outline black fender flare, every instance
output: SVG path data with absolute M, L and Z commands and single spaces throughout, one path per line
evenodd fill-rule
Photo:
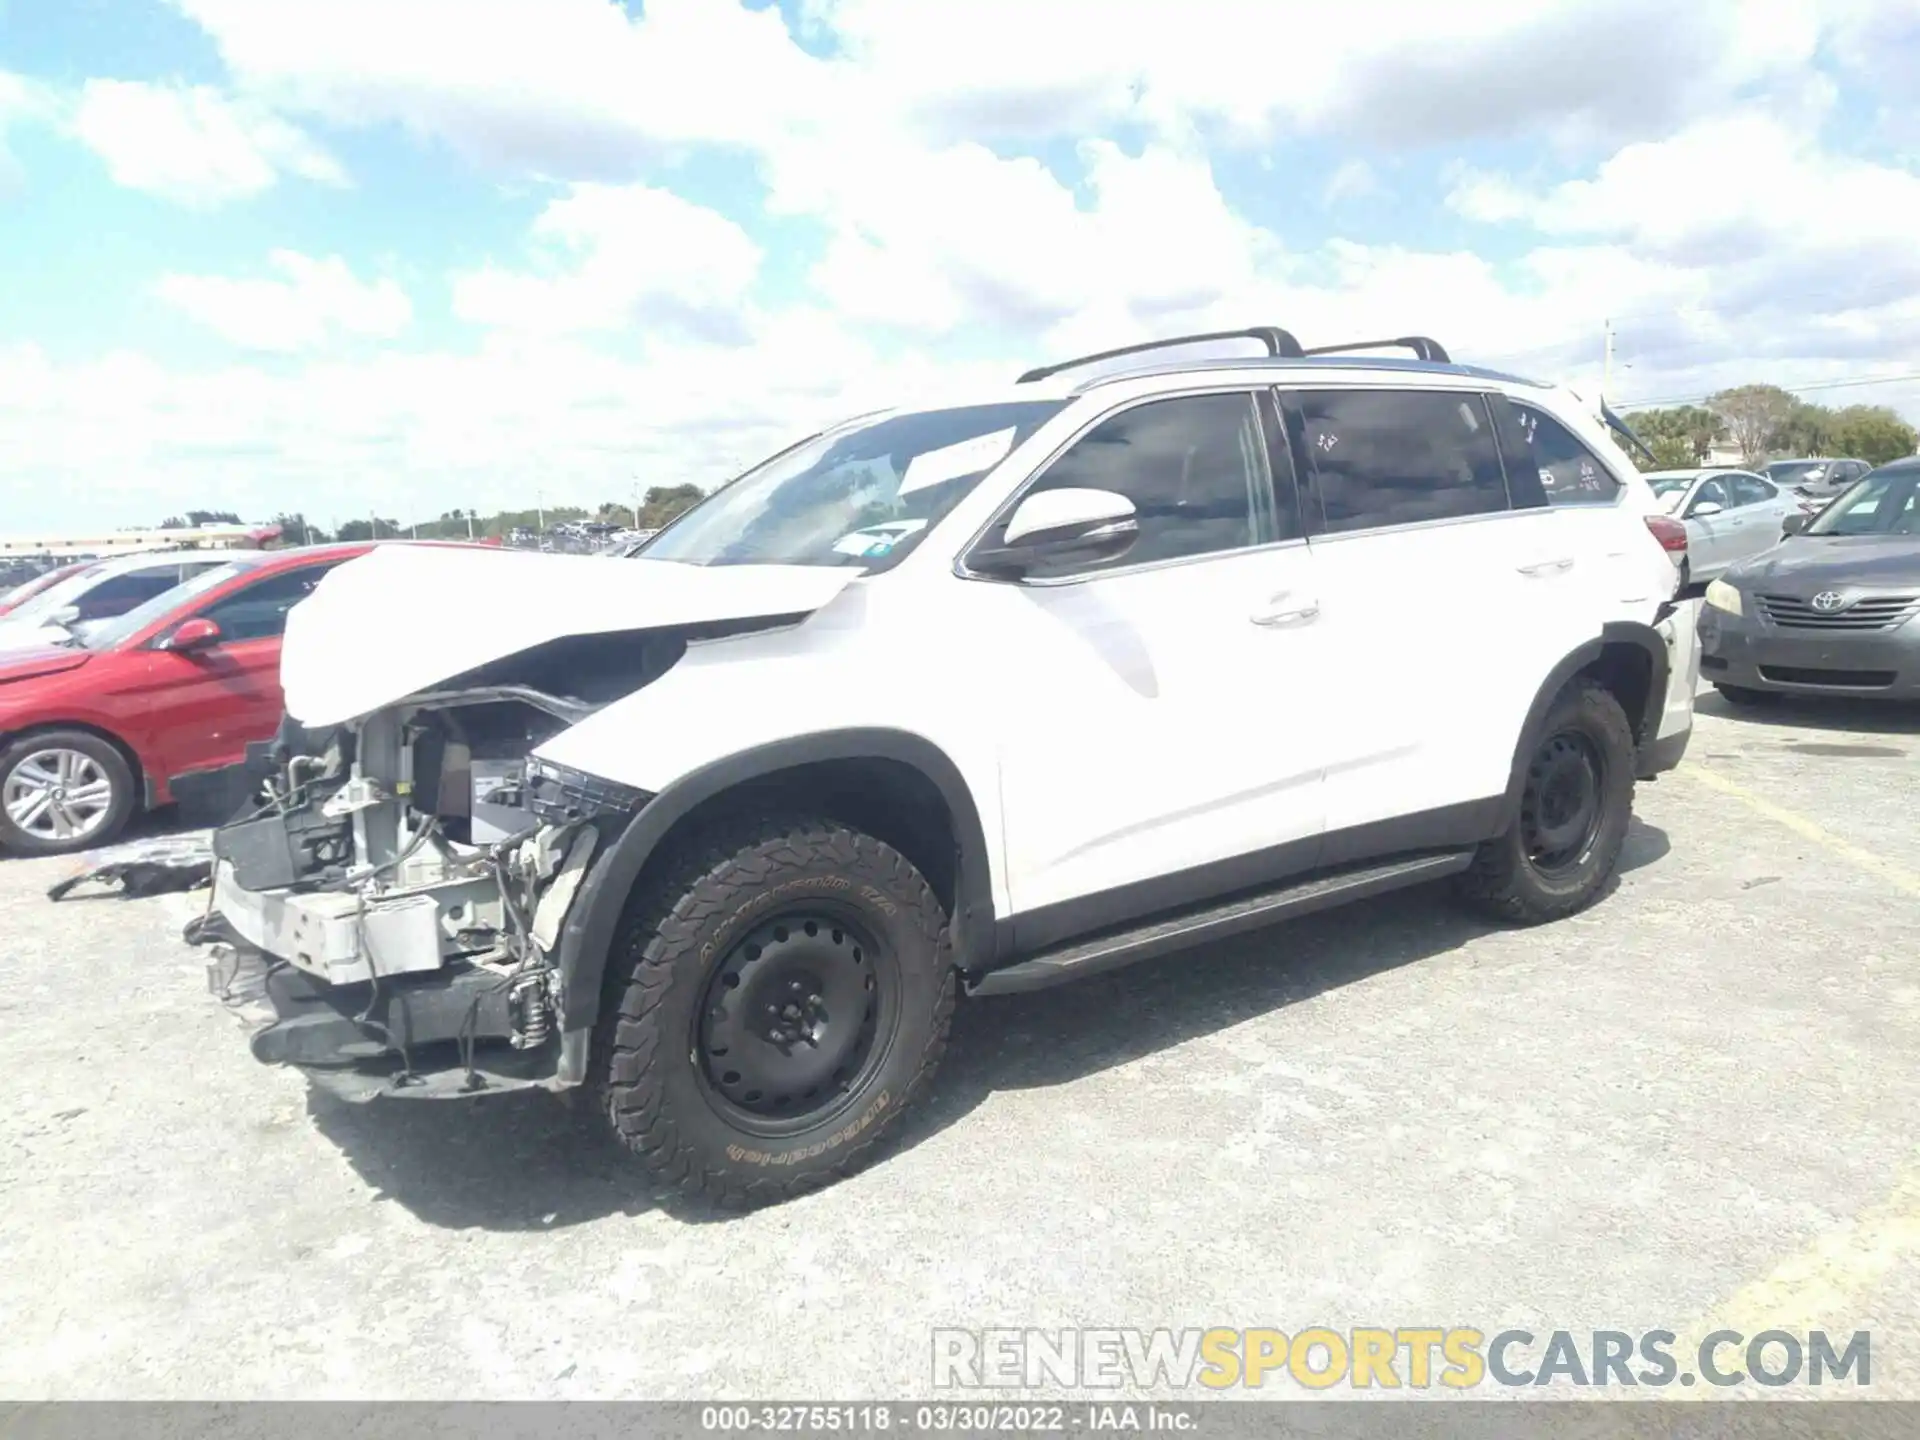
M 557 950 L 563 1024 L 569 1034 L 589 1030 L 598 1018 L 603 975 L 618 924 L 640 872 L 676 823 L 703 804 L 747 782 L 822 761 L 881 759 L 908 765 L 936 787 L 948 807 L 957 846 L 954 911 L 950 931 L 957 964 L 993 954 L 995 915 L 985 834 L 973 796 L 956 764 L 936 744 L 912 732 L 882 728 L 852 728 L 815 733 L 778 741 L 723 757 L 685 775 L 648 800 L 596 858 L 564 923 Z
M 1609 646 L 1631 645 L 1646 655 L 1650 666 L 1647 698 L 1641 714 L 1627 716 L 1634 730 L 1637 762 L 1643 757 L 1656 739 L 1669 682 L 1669 660 L 1665 642 L 1653 625 L 1631 621 L 1614 621 L 1603 624 L 1600 636 L 1582 644 L 1556 664 L 1536 694 L 1515 747 L 1503 814 L 1509 817 L 1517 813 L 1525 783 L 1527 761 L 1543 734 L 1547 715 L 1556 697 L 1575 676 L 1602 661 Z

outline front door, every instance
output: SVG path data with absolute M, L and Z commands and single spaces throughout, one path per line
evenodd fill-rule
M 1255 392 L 1235 391 L 1154 400 L 1124 408 L 1085 432 L 1026 489 L 1089 488 L 1124 494 L 1135 506 L 1140 538 L 1125 556 L 1065 573 L 1033 573 L 1017 584 L 982 584 L 973 600 L 982 648 L 1003 678 L 989 699 L 1015 708 L 1000 757 L 1008 878 L 1019 944 L 1034 949 L 1076 930 L 1128 920 L 1269 878 L 1273 871 L 1310 864 L 1321 826 L 1327 656 L 1321 637 L 1312 557 L 1302 540 L 1290 480 L 1276 497 L 1268 446 L 1278 425 L 1269 400 Z
M 284 704 L 279 681 L 280 652 L 288 611 L 311 591 L 333 564 L 314 564 L 250 580 L 209 600 L 191 612 L 220 626 L 219 642 L 202 649 L 183 652 L 156 649 L 150 652 L 147 709 L 152 748 L 160 758 L 164 778 L 239 762 L 249 743 L 272 737 L 279 724 Z

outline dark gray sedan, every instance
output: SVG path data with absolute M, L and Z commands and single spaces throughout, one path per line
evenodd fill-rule
M 1735 566 L 1708 587 L 1700 614 L 1701 672 L 1728 700 L 1745 703 L 1773 694 L 1827 694 L 1909 700 L 1920 699 L 1920 551 L 1920 458 L 1898 461 L 1870 473 L 1775 548 Z

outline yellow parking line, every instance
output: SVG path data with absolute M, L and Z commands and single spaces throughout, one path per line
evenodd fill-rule
M 1672 772 L 1734 799 L 1754 812 L 1824 848 L 1857 869 L 1877 877 L 1909 896 L 1920 897 L 1920 875 L 1882 857 L 1839 838 L 1816 823 L 1757 794 L 1713 771 L 1696 765 L 1689 765 Z

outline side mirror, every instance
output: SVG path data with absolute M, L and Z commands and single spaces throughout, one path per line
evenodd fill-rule
M 1110 491 L 1068 488 L 1034 493 L 1021 502 L 1007 522 L 1001 545 L 976 552 L 966 562 L 975 572 L 1017 578 L 1038 565 L 1089 564 L 1118 558 L 1133 546 L 1139 535 L 1135 506 L 1125 497 Z
M 163 650 L 184 653 L 189 653 L 205 649 L 220 642 L 222 633 L 217 623 L 204 617 L 194 617 L 184 621 L 169 634 L 160 640 L 156 648 Z
M 73 625 L 82 619 L 82 608 L 76 604 L 69 604 L 52 613 L 49 617 L 51 623 L 64 627 Z
M 1699 501 L 1688 511 L 1688 518 L 1704 518 L 1723 513 L 1724 507 L 1717 502 L 1709 501 Z
M 1812 517 L 1806 514 L 1802 513 L 1788 516 L 1784 519 L 1782 527 L 1782 537 L 1798 534 L 1805 530 Z

